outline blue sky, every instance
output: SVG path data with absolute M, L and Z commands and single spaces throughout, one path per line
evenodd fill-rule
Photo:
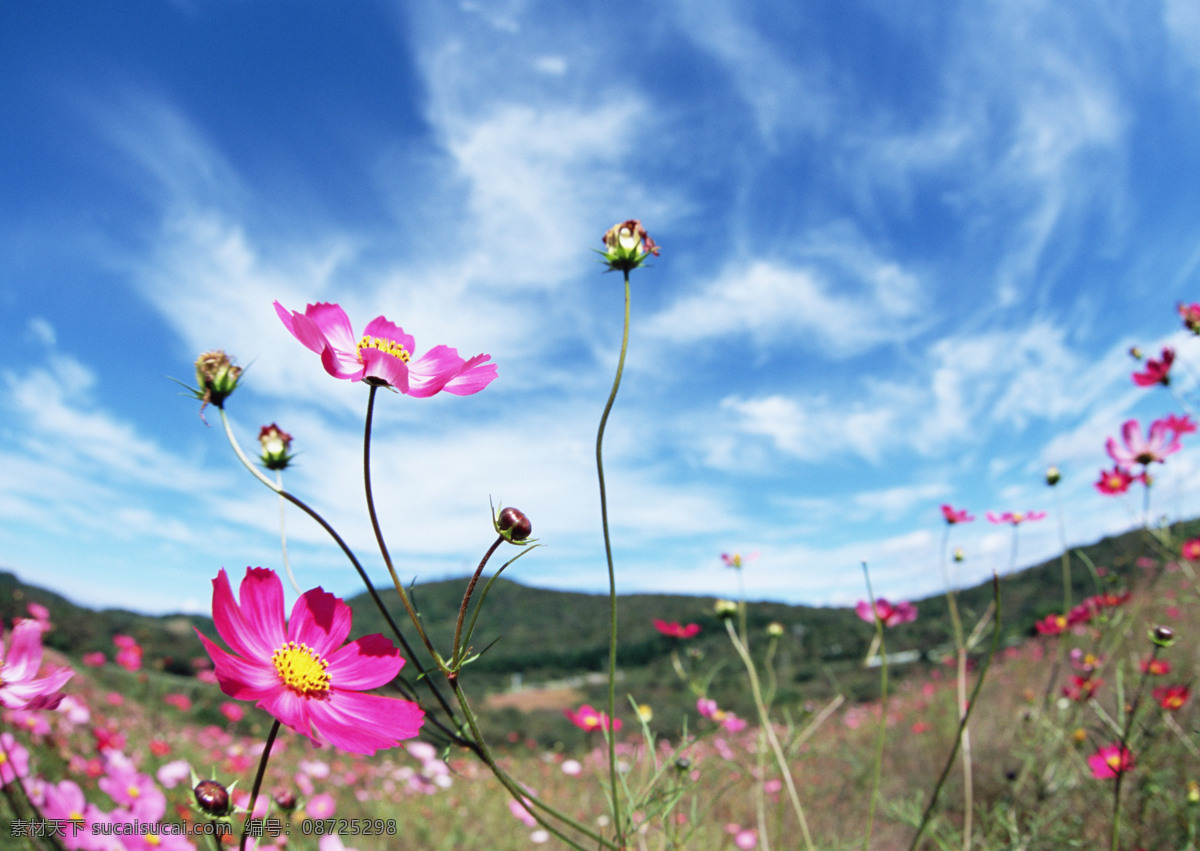
M 860 561 L 869 560 L 877 594 L 914 597 L 942 591 L 940 502 L 968 508 L 979 518 L 951 538 L 968 553 L 955 578 L 969 584 L 1009 565 L 1010 530 L 986 523 L 985 510 L 1051 510 L 1049 520 L 1021 528 L 1021 564 L 1058 552 L 1055 500 L 1041 478 L 1051 462 L 1065 473 L 1058 491 L 1068 540 L 1086 543 L 1137 522 L 1141 496 L 1105 500 L 1091 488 L 1121 421 L 1179 410 L 1166 390 L 1133 387 L 1128 347 L 1178 345 L 1183 362 L 1198 356 L 1174 314 L 1176 302 L 1200 300 L 1200 10 L 1183 0 L 1138 4 L 688 1 L 656 3 L 289 3 L 179 1 L 155 4 L 6 3 L 0 17 L 0 340 L 0 564 L 82 602 L 147 610 L 205 609 L 218 567 L 279 566 L 277 499 L 236 464 L 218 427 L 206 428 L 167 376 L 188 380 L 198 352 L 222 346 L 251 368 L 228 409 L 245 446 L 272 420 L 296 436 L 297 463 L 284 482 L 342 529 L 376 576 L 382 576 L 363 510 L 360 465 L 366 387 L 332 379 L 280 324 L 270 304 L 340 301 L 358 329 L 381 313 L 415 336 L 419 352 L 439 343 L 493 355 L 500 378 L 475 397 L 380 398 L 374 451 L 378 503 L 402 577 L 429 580 L 466 573 L 491 541 L 488 498 L 525 509 L 544 547 L 517 564 L 511 578 L 547 587 L 600 592 L 606 585 L 592 447 L 620 345 L 621 279 L 603 274 L 591 250 L 611 223 L 637 216 L 664 249 L 652 268 L 633 274 L 633 342 L 605 445 L 620 589 L 732 595 L 738 585 L 718 554 L 759 551 L 743 575 L 748 597 L 843 605 L 863 596 Z M 318 527 L 289 512 L 290 549 L 300 584 L 356 594 L 356 579 Z M 1196 514 L 1193 449 L 1165 464 L 1153 497 L 1155 513 Z

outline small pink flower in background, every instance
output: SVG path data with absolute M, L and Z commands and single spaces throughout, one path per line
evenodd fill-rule
M 697 700 L 697 710 L 701 716 L 720 724 L 727 732 L 734 733 L 742 731 L 746 728 L 747 722 L 734 714 L 718 708 L 716 701 L 712 699 L 702 697 Z
M 105 775 L 98 780 L 98 786 L 120 806 L 129 808 L 134 814 L 150 819 L 155 819 L 165 813 L 166 801 L 165 796 L 157 786 L 152 778 L 139 772 L 128 757 L 117 751 L 108 751 L 105 756 Z
M 163 702 L 177 709 L 182 712 L 186 712 L 190 711 L 192 707 L 192 703 L 189 697 L 180 693 L 173 693 L 163 696 Z
M 581 729 L 588 732 L 603 729 L 619 730 L 622 725 L 621 719 L 614 719 L 610 726 L 607 714 L 595 709 L 587 704 L 583 704 L 578 711 L 564 710 L 564 715 L 574 724 Z
M 70 726 L 77 726 L 89 723 L 91 719 L 90 710 L 87 705 L 73 695 L 66 695 L 60 702 L 56 709 Z
M 18 710 L 12 710 L 5 713 L 4 719 L 14 728 L 19 728 L 36 737 L 42 737 L 51 734 L 50 723 L 45 713 L 40 711 Z
M 758 558 L 758 552 L 753 552 L 744 557 L 739 553 L 730 554 L 728 553 L 722 553 L 721 558 L 724 564 L 728 567 L 736 569 L 740 569 L 746 564 Z
M 1107 495 L 1118 495 L 1126 493 L 1134 481 L 1140 480 L 1145 484 L 1146 478 L 1144 473 L 1135 476 L 1123 467 L 1115 465 L 1111 470 L 1101 470 L 1099 479 L 1095 484 L 1096 489 L 1101 493 Z
M 1194 303 L 1190 305 L 1179 303 L 1177 308 L 1185 327 L 1194 334 L 1200 335 L 1200 303 Z
M 678 622 L 666 622 L 660 619 L 654 619 L 653 624 L 658 631 L 662 634 L 669 637 L 681 639 L 687 639 L 695 636 L 700 630 L 700 626 L 694 623 L 683 626 Z
M 43 629 L 37 621 L 22 619 L 17 621 L 8 636 L 7 645 L 0 639 L 0 705 L 10 709 L 27 709 L 55 708 L 63 696 L 60 689 L 75 673 L 69 668 L 59 668 L 49 669 L 44 677 L 37 676 L 42 660 L 42 641 Z
M 160 757 L 168 755 L 171 750 L 169 743 L 162 739 L 152 739 L 149 744 L 149 748 L 152 754 Z
M 1132 753 L 1127 749 L 1115 743 L 1100 748 L 1097 753 L 1089 757 L 1087 761 L 1094 778 L 1099 779 L 1107 779 L 1115 777 L 1119 774 L 1133 769 L 1135 765 Z
M 512 815 L 528 827 L 532 828 L 537 826 L 538 823 L 534 817 L 523 804 L 515 799 L 508 800 L 508 807 Z
M 1104 682 L 1101 678 L 1095 677 L 1072 675 L 1068 684 L 1063 687 L 1062 692 L 1064 696 L 1076 702 L 1087 702 Z
M 417 735 L 425 713 L 413 702 L 361 693 L 392 681 L 404 663 L 397 648 L 383 636 L 375 633 L 344 645 L 352 624 L 352 611 L 341 599 L 318 588 L 305 592 L 293 606 L 290 619 L 285 619 L 282 581 L 272 570 L 248 567 L 240 588 L 241 604 L 235 599 L 224 568 L 213 581 L 213 619 L 218 633 L 235 652 L 224 651 L 196 630 L 212 660 L 223 693 L 237 700 L 251 700 L 290 728 L 318 744 L 325 742 L 351 753 L 371 754 Z
M 1164 710 L 1175 711 L 1182 708 L 1190 696 L 1190 689 L 1184 685 L 1174 685 L 1155 688 L 1152 693 L 1154 698 Z
M 118 634 L 113 637 L 113 642 L 118 648 L 115 660 L 118 665 L 131 672 L 137 672 L 142 666 L 143 649 L 132 637 Z
M 1133 372 L 1132 377 L 1135 384 L 1145 387 L 1161 384 L 1167 386 L 1170 382 L 1169 374 L 1175 355 L 1174 349 L 1170 347 L 1163 347 L 1160 360 L 1151 359 L 1147 360 L 1145 370 L 1141 372 Z
M 1160 420 L 1167 428 L 1178 436 L 1195 433 L 1197 430 L 1197 425 L 1192 421 L 1188 415 L 1180 416 L 1173 413 L 1164 417 Z
M 27 604 L 27 611 L 34 621 L 38 623 L 44 632 L 49 631 L 52 627 L 49 618 L 49 611 L 45 606 L 35 602 L 31 602 Z
M 26 778 L 29 773 L 29 753 L 21 744 L 17 742 L 11 733 L 5 732 L 0 735 L 0 786 L 6 786 L 18 778 Z
M 357 851 L 357 849 L 352 847 L 346 846 L 339 834 L 325 834 L 318 842 L 318 851 Z
M 875 601 L 874 612 L 869 601 L 860 601 L 856 606 L 856 614 L 863 620 L 874 625 L 876 616 L 882 621 L 884 626 L 891 627 L 901 624 L 915 621 L 917 617 L 917 607 L 907 600 L 894 604 L 890 603 L 886 598 L 880 598 Z
M 1045 512 L 1035 511 L 1031 511 L 1025 512 L 1005 512 L 1002 514 L 997 514 L 991 511 L 986 512 L 986 516 L 989 521 L 994 524 L 1009 524 L 1016 526 L 1024 522 L 1031 522 L 1038 521 L 1045 518 Z
M 224 702 L 220 705 L 219 710 L 224 717 L 232 723 L 236 723 L 244 718 L 245 712 L 243 708 L 237 704 L 229 702 Z
M 971 522 L 975 519 L 974 516 L 970 515 L 966 509 L 957 510 L 948 504 L 942 504 L 941 510 L 948 525 Z
M 166 763 L 159 768 L 155 776 L 157 780 L 164 788 L 171 789 L 190 779 L 190 765 L 186 760 L 180 759 Z
M 1200 560 L 1200 538 L 1194 538 L 1185 542 L 1181 547 L 1181 556 L 1185 559 L 1192 561 Z
M 562 763 L 561 768 L 562 772 L 567 775 L 573 777 L 581 774 L 583 767 L 579 761 L 572 759 L 567 759 Z
M 81 660 L 84 665 L 90 667 L 103 667 L 107 662 L 106 656 L 103 652 L 95 651 L 82 654 Z
M 1036 622 L 1035 628 L 1038 633 L 1044 635 L 1057 635 L 1065 632 L 1069 625 L 1069 621 L 1066 616 L 1059 614 L 1051 614 Z
M 305 810 L 308 815 L 315 819 L 323 819 L 332 817 L 336 811 L 336 802 L 332 795 L 328 793 L 322 792 L 310 797 L 305 806 Z
M 1141 661 L 1140 667 L 1143 672 L 1149 675 L 1165 675 L 1171 673 L 1172 667 L 1168 660 L 1157 658 L 1149 658 Z
M 112 707 L 120 707 L 124 705 L 125 699 L 123 695 L 118 692 L 108 692 L 105 696 L 105 702 Z
M 758 843 L 756 830 L 752 828 L 743 828 L 737 824 L 731 823 L 726 825 L 726 833 L 733 837 L 734 845 L 743 851 L 748 851 L 757 847 Z
M 1106 450 L 1113 461 L 1122 466 L 1137 464 L 1146 466 L 1154 462 L 1162 463 L 1168 455 L 1180 450 L 1179 433 L 1169 426 L 1166 420 L 1160 419 L 1153 422 L 1146 437 L 1142 436 L 1140 425 L 1136 419 L 1129 419 L 1122 425 L 1123 447 L 1118 444 L 1115 438 L 1107 438 Z
M 367 324 L 363 335 L 356 340 L 349 318 L 339 305 L 328 303 L 308 304 L 304 313 L 289 311 L 275 301 L 276 312 L 287 329 L 304 345 L 321 356 L 322 364 L 328 373 L 337 378 L 389 386 L 405 394 L 416 397 L 428 397 L 442 391 L 457 395 L 471 395 L 484 389 L 497 375 L 497 365 L 489 363 L 490 355 L 480 354 L 468 360 L 462 359 L 454 348 L 438 345 L 414 361 L 415 339 L 381 315 Z

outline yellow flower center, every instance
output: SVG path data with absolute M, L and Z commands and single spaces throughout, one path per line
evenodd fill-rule
M 411 358 L 410 354 L 402 345 L 395 341 L 374 337 L 369 337 L 364 335 L 357 344 L 360 362 L 362 348 L 373 348 L 398 358 L 407 364 Z
M 1113 753 L 1107 757 L 1107 764 L 1114 770 L 1120 769 L 1122 762 L 1121 755 L 1118 753 Z
M 328 672 L 328 662 L 304 644 L 290 641 L 272 654 L 272 661 L 283 683 L 301 696 L 308 697 L 319 697 L 324 695 L 330 690 L 331 682 Z

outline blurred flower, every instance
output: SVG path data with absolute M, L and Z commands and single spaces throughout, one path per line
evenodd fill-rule
M 131 672 L 135 672 L 140 669 L 142 664 L 143 650 L 135 639 L 126 635 L 118 634 L 113 636 L 113 642 L 118 648 L 115 660 L 118 665 Z
M 1200 335 L 1200 303 L 1194 303 L 1190 305 L 1179 303 L 1177 308 L 1185 327 L 1194 334 Z
M 63 697 L 59 689 L 75 674 L 70 668 L 49 668 L 45 677 L 36 677 L 42 662 L 42 626 L 34 620 L 19 619 L 9 633 L 7 645 L 0 638 L 0 705 L 10 709 L 28 709 L 55 708 Z
M 236 723 L 244 718 L 245 711 L 240 705 L 229 702 L 222 702 L 219 709 L 222 715 L 231 723 Z
M 1165 675 L 1171 673 L 1172 667 L 1169 661 L 1161 658 L 1153 657 L 1141 661 L 1140 666 L 1142 672 L 1151 675 Z
M 294 456 L 288 453 L 293 439 L 291 435 L 279 428 L 276 424 L 261 427 L 259 438 L 262 452 L 260 457 L 264 467 L 271 470 L 281 470 L 286 468 Z
M 1200 538 L 1192 538 L 1185 542 L 1181 547 L 1181 556 L 1190 561 L 1200 560 Z
M 770 622 L 766 629 L 768 636 L 774 638 L 778 638 L 783 636 L 785 631 L 784 625 L 778 622 Z
M 745 564 L 758 558 L 758 552 L 753 552 L 744 557 L 739 553 L 730 554 L 726 553 L 721 553 L 721 559 L 727 567 L 738 569 L 742 568 Z
M 642 722 L 649 723 L 653 720 L 654 713 L 652 707 L 647 704 L 638 704 L 636 708 L 637 715 Z
M 305 804 L 304 808 L 306 812 L 311 818 L 318 819 L 324 819 L 332 817 L 336 811 L 336 802 L 334 798 L 331 794 L 324 792 L 311 796 Z
M 971 522 L 975 519 L 974 516 L 970 515 L 966 509 L 957 510 L 948 504 L 942 504 L 941 510 L 947 523 L 951 525 L 962 523 Z
M 1099 779 L 1105 779 L 1112 778 L 1135 767 L 1133 757 L 1128 749 L 1115 743 L 1100 748 L 1097 753 L 1087 758 L 1088 764 L 1094 778 Z
M 989 510 L 986 514 L 987 519 L 994 524 L 1009 524 L 1016 526 L 1024 522 L 1034 522 L 1045 518 L 1045 512 L 1036 511 L 1020 512 L 1005 512 L 999 515 Z
M 1106 449 L 1110 457 L 1119 465 L 1126 466 L 1134 464 L 1148 465 L 1153 462 L 1163 462 L 1166 456 L 1180 450 L 1179 433 L 1169 426 L 1166 420 L 1156 420 L 1151 425 L 1147 437 L 1143 439 L 1139 423 L 1136 419 L 1129 419 L 1122 425 L 1122 436 L 1125 447 L 1119 446 L 1114 438 L 1110 437 L 1106 443 Z
M 202 401 L 201 414 L 207 405 L 211 404 L 223 409 L 224 402 L 236 389 L 243 370 L 234 364 L 231 358 L 222 350 L 213 350 L 201 354 L 194 363 L 198 388 L 189 388 L 194 396 Z
M 191 768 L 188 762 L 183 759 L 178 759 L 162 765 L 155 773 L 156 780 L 165 788 L 172 789 L 190 777 Z
M 1152 693 L 1154 698 L 1164 710 L 1174 711 L 1183 707 L 1190 695 L 1190 689 L 1184 685 L 1174 685 L 1155 688 Z
M 601 253 L 610 270 L 627 272 L 641 266 L 650 255 L 658 256 L 661 251 L 639 220 L 630 219 L 612 226 L 602 237 L 607 250 Z
M 1103 679 L 1096 677 L 1072 675 L 1068 683 L 1062 690 L 1063 695 L 1076 702 L 1085 702 L 1091 698 L 1099 687 L 1105 683 Z
M 1174 348 L 1169 347 L 1163 347 L 1160 360 L 1151 359 L 1147 360 L 1145 370 L 1141 372 L 1133 372 L 1132 377 L 1135 384 L 1145 387 L 1161 384 L 1167 386 L 1170 382 L 1169 372 L 1175 356 Z
M 182 712 L 188 712 L 192 707 L 192 702 L 188 696 L 180 693 L 172 693 L 164 696 L 162 702 L 177 709 Z
M 82 654 L 81 660 L 84 665 L 90 667 L 103 667 L 106 663 L 106 657 L 103 652 L 95 651 Z
M 574 725 L 587 732 L 603 729 L 619 730 L 622 725 L 621 719 L 614 719 L 611 725 L 606 714 L 595 709 L 587 704 L 583 704 L 578 711 L 564 710 L 564 714 Z
M 218 633 L 234 652 L 226 652 L 196 630 L 212 660 L 223 693 L 237 700 L 251 700 L 290 728 L 318 744 L 324 742 L 353 753 L 371 754 L 417 735 L 425 713 L 414 702 L 361 693 L 392 681 L 404 663 L 397 649 L 384 636 L 374 633 L 344 645 L 351 629 L 352 611 L 341 599 L 318 588 L 305 592 L 293 606 L 290 619 L 285 620 L 282 582 L 272 570 L 248 567 L 240 588 L 240 604 L 234 597 L 224 568 L 213 581 L 213 619 Z
M 736 602 L 724 599 L 717 599 L 714 604 L 714 614 L 723 619 L 733 618 L 737 614 L 738 606 Z
M 276 312 L 287 329 L 306 347 L 319 354 L 326 372 L 337 378 L 389 386 L 405 394 L 416 397 L 429 397 L 443 390 L 454 395 L 471 395 L 484 389 L 497 375 L 496 364 L 487 363 L 491 355 L 481 354 L 464 361 L 454 348 L 438 345 L 413 362 L 414 338 L 381 315 L 367 324 L 364 335 L 356 342 L 350 320 L 340 305 L 328 303 L 308 304 L 303 314 L 289 311 L 275 301 Z
M 716 701 L 702 696 L 697 701 L 697 710 L 701 716 L 720 724 L 727 732 L 734 733 L 744 730 L 748 723 L 733 713 L 719 709 Z
M 886 598 L 880 598 L 875 601 L 874 612 L 869 601 L 860 601 L 856 606 L 856 613 L 860 618 L 868 623 L 874 624 L 876 615 L 885 627 L 893 627 L 897 625 L 914 621 L 917 617 L 917 608 L 911 602 L 903 601 L 892 605 Z
M 953 555 L 953 560 L 960 563 L 965 560 L 965 554 L 963 549 L 960 547 L 955 549 Z
M 1061 479 L 1061 473 L 1057 466 L 1050 466 L 1047 470 L 1045 476 L 1047 485 L 1052 487 L 1058 484 Z
M 678 622 L 666 622 L 660 619 L 654 619 L 653 624 L 660 633 L 666 636 L 679 639 L 687 639 L 693 637 L 700 632 L 700 625 L 693 623 L 683 626 Z
M 1180 416 L 1173 413 L 1160 419 L 1167 429 L 1175 433 L 1177 437 L 1187 434 L 1195 433 L 1197 430 L 1197 425 L 1192 421 L 1188 415 Z
M 1122 466 L 1115 465 L 1112 469 L 1107 471 L 1102 469 L 1100 473 L 1100 478 L 1095 484 L 1096 489 L 1101 493 L 1107 495 L 1118 495 L 1126 493 L 1133 482 L 1140 480 L 1145 482 L 1145 474 L 1134 475 Z

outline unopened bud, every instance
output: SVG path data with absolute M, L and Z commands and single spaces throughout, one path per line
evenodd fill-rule
M 220 817 L 230 814 L 232 810 L 229 792 L 226 787 L 214 780 L 202 780 L 194 786 L 193 792 L 197 805 L 204 813 L 216 817 Z
M 290 790 L 280 788 L 275 791 L 273 797 L 274 802 L 279 809 L 285 813 L 292 813 L 297 807 L 297 799 L 295 794 Z
M 1143 353 L 1140 347 L 1134 346 L 1129 349 L 1129 353 L 1132 358 L 1140 362 L 1143 358 Z
M 1047 470 L 1045 474 L 1047 485 L 1052 487 L 1058 484 L 1061 479 L 1061 474 L 1059 470 L 1056 466 L 1050 466 Z
M 965 554 L 962 548 L 955 548 L 953 555 L 953 560 L 957 563 L 963 562 L 965 559 Z
M 1170 627 L 1163 625 L 1158 625 L 1153 628 L 1150 633 L 1150 638 L 1153 643 L 1158 646 L 1164 648 L 1170 647 L 1174 642 L 1176 638 L 1174 631 Z
M 279 428 L 276 424 L 272 423 L 271 425 L 262 427 L 259 438 L 262 449 L 261 459 L 265 468 L 272 470 L 282 470 L 288 466 L 293 457 L 289 452 L 292 436 Z
M 518 544 L 526 542 L 532 530 L 531 522 L 525 514 L 519 510 L 511 507 L 503 508 L 494 520 L 494 527 L 499 534 L 511 543 Z
M 660 249 L 650 237 L 639 220 L 631 220 L 615 224 L 605 233 L 603 240 L 607 250 L 601 253 L 609 269 L 627 272 L 642 265 L 649 255 L 659 255 Z
M 736 602 L 724 599 L 717 599 L 714 604 L 714 614 L 723 619 L 728 619 L 733 617 L 737 614 L 738 606 Z
M 226 398 L 236 389 L 242 371 L 223 350 L 213 350 L 200 355 L 196 361 L 195 366 L 198 388 L 192 392 L 203 401 L 204 405 L 212 404 L 221 409 Z
M 767 625 L 767 634 L 771 637 L 777 638 L 783 636 L 785 629 L 781 623 L 773 622 Z

